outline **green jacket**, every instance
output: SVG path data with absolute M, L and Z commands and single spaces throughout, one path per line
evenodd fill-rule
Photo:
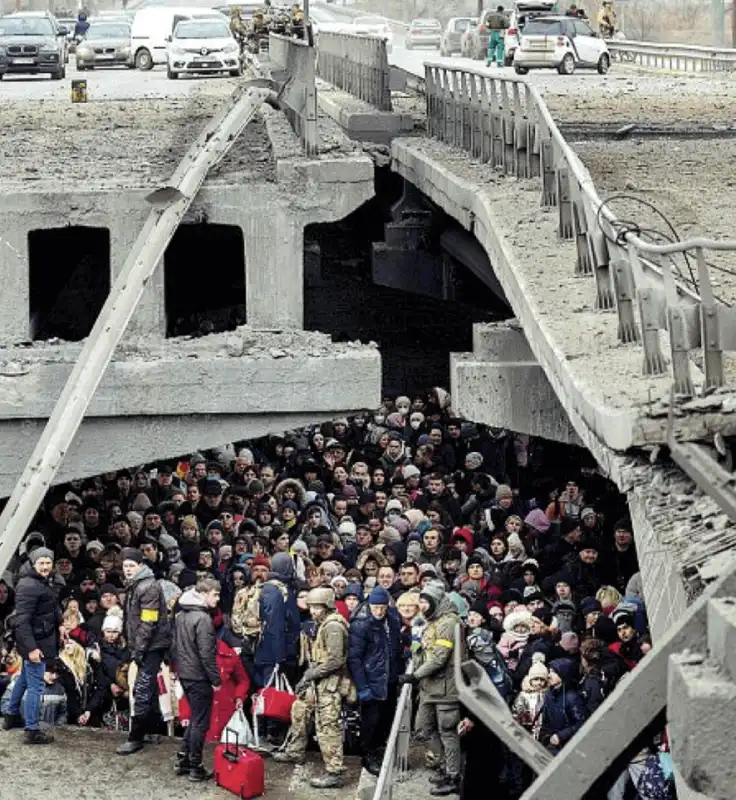
M 421 647 L 415 654 L 413 663 L 415 676 L 418 680 L 422 701 L 430 703 L 449 703 L 458 702 L 458 695 L 454 675 L 454 664 L 453 653 L 455 645 L 455 631 L 461 620 L 451 600 L 445 596 L 441 602 L 433 619 L 429 623 L 422 634 Z

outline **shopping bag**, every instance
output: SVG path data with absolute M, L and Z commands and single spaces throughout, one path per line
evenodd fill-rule
M 242 709 L 238 709 L 234 713 L 224 729 L 220 740 L 222 744 L 227 744 L 229 740 L 234 740 L 240 745 L 247 748 L 253 746 L 255 742 L 252 730 L 245 714 Z
M 291 709 L 296 699 L 295 695 L 285 675 L 281 674 L 277 664 L 266 686 L 257 692 L 253 699 L 253 717 L 260 716 L 290 724 L 291 720 Z

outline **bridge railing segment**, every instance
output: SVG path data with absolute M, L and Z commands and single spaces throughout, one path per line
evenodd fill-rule
M 318 38 L 317 75 L 333 85 L 382 111 L 391 111 L 390 71 L 385 41 L 379 37 L 354 35 L 348 33 L 320 32 Z
M 493 77 L 479 70 L 457 68 L 435 63 L 424 64 L 428 135 L 462 150 L 506 175 L 539 179 L 541 205 L 557 208 L 559 239 L 575 241 L 577 252 L 574 274 L 594 276 L 596 283 L 596 311 L 617 311 L 618 337 L 622 344 L 638 343 L 643 349 L 643 374 L 662 374 L 669 368 L 660 341 L 660 330 L 668 333 L 671 365 L 677 395 L 692 396 L 695 390 L 693 376 L 700 377 L 693 357 L 702 355 L 703 389 L 724 386 L 723 351 L 736 350 L 736 310 L 716 300 L 711 281 L 713 251 L 736 251 L 736 242 L 702 239 L 668 242 L 640 233 L 634 225 L 620 221 L 598 195 L 589 172 L 561 134 L 539 92 L 521 77 Z
M 300 139 L 307 155 L 316 155 L 319 149 L 319 142 L 317 116 L 317 99 L 315 62 L 316 58 L 315 48 L 304 41 L 276 34 L 269 34 L 269 59 L 272 78 L 280 85 L 279 102 Z
M 679 72 L 708 73 L 733 72 L 736 68 L 736 49 L 707 47 L 675 43 L 658 43 L 621 40 L 613 40 L 607 43 L 613 61 L 625 64 L 633 64 L 647 68 L 661 69 Z

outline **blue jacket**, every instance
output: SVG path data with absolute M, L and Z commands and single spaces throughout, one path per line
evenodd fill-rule
M 587 710 L 582 697 L 575 686 L 576 676 L 576 665 L 568 659 L 555 659 L 549 665 L 562 679 L 562 684 L 552 689 L 548 690 L 545 696 L 541 713 L 542 721 L 540 739 L 552 752 L 556 752 L 573 737 L 586 721 L 588 716 Z M 560 738 L 560 744 L 557 748 L 550 746 L 548 740 L 554 733 Z
M 367 601 L 358 607 L 352 617 L 349 631 L 347 663 L 361 700 L 385 700 L 388 695 L 388 687 L 398 680 L 401 662 L 401 625 L 397 612 L 391 607 L 383 620 L 374 619 Z
M 270 666 L 298 660 L 301 621 L 293 588 L 288 582 L 284 582 L 287 588 L 288 596 L 285 602 L 280 588 L 269 581 L 264 584 L 259 599 L 259 614 L 262 627 L 260 640 L 256 652 L 254 661 L 256 666 Z

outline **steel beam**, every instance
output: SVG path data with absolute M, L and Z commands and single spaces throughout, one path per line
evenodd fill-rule
M 35 449 L 0 518 L 0 575 L 5 570 L 57 473 L 118 344 L 148 283 L 175 232 L 209 172 L 222 158 L 262 104 L 273 95 L 272 83 L 264 80 L 248 81 L 237 89 L 192 145 L 173 174 L 169 185 L 152 193 L 148 199 L 152 207 L 148 219 L 120 273 L 70 375 Z

